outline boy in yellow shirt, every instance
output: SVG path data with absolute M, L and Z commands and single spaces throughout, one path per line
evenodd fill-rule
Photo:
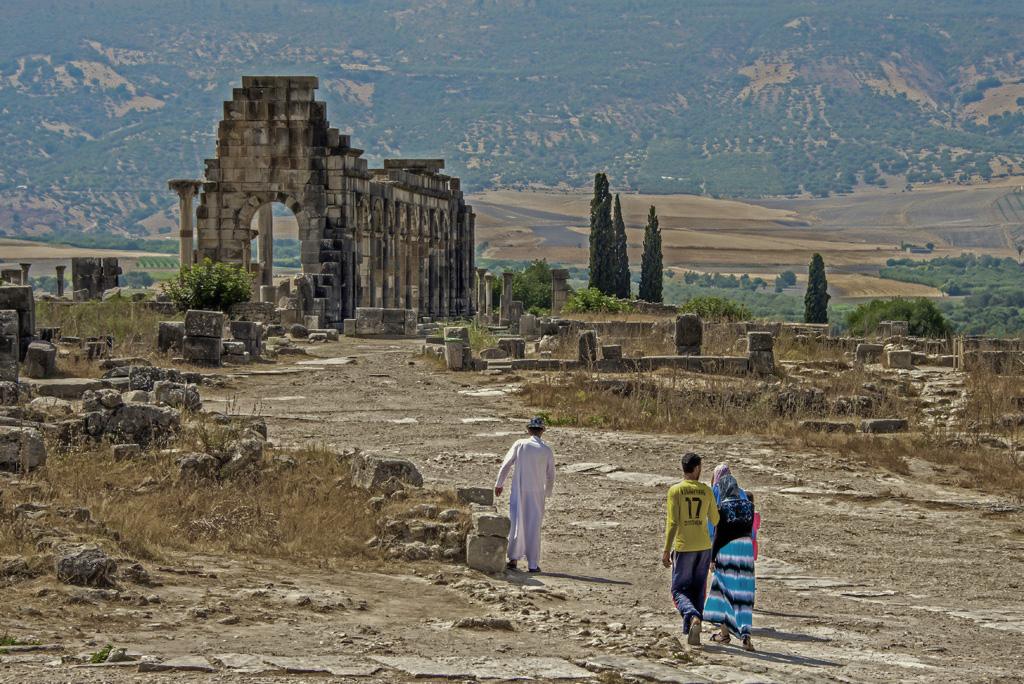
M 683 619 L 683 630 L 689 645 L 699 646 L 702 616 L 707 579 L 712 555 L 712 543 L 708 531 L 708 522 L 716 526 L 719 521 L 719 514 L 714 495 L 710 487 L 700 482 L 702 459 L 695 453 L 690 452 L 681 457 L 684 480 L 669 489 L 667 500 L 666 533 L 662 562 L 664 566 L 672 568 L 671 592 L 674 604 Z

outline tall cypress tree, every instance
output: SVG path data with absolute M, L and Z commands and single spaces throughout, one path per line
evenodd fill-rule
M 830 297 L 827 291 L 827 281 L 824 262 L 820 254 L 816 253 L 812 257 L 809 265 L 807 289 L 805 296 L 805 307 L 804 322 L 809 323 L 828 323 L 828 312 L 827 308 Z
M 612 203 L 607 176 L 603 173 L 595 174 L 594 196 L 591 202 L 591 213 L 589 286 L 597 289 L 606 294 L 614 294 L 613 227 L 611 213 Z
M 663 262 L 661 232 L 655 206 L 651 205 L 644 236 L 639 297 L 643 301 L 659 303 L 663 301 Z
M 627 249 L 628 245 L 626 231 L 620 203 L 620 197 L 616 193 L 614 201 L 614 213 L 613 224 L 614 228 L 613 245 L 613 260 L 614 292 L 617 297 L 628 299 L 630 295 L 630 275 L 628 255 Z

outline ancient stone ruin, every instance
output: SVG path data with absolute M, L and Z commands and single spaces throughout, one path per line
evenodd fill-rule
M 370 169 L 361 149 L 352 147 L 350 137 L 329 126 L 325 103 L 315 99 L 316 77 L 274 76 L 247 76 L 224 104 L 224 118 L 218 126 L 216 157 L 207 160 L 204 180 L 174 179 L 168 185 L 179 194 L 181 213 L 181 262 L 186 265 L 201 259 L 244 265 L 261 287 L 273 287 L 271 203 L 280 202 L 293 212 L 298 224 L 303 274 L 311 281 L 312 314 L 319 317 L 318 326 L 341 330 L 346 319 L 357 320 L 357 308 L 412 310 L 419 317 L 442 318 L 474 314 L 474 213 L 464 200 L 459 179 L 443 174 L 443 159 L 388 159 L 380 169 Z M 193 239 L 192 197 L 199 195 Z M 251 228 L 253 217 L 259 215 L 256 231 Z M 253 238 L 258 238 L 255 256 L 252 247 Z

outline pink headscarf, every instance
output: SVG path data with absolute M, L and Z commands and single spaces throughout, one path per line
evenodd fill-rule
M 721 463 L 714 469 L 712 479 L 712 486 L 717 485 L 722 477 L 726 476 L 731 474 L 728 464 L 724 463 Z

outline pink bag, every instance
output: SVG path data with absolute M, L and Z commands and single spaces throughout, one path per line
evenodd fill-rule
M 753 530 L 752 537 L 753 553 L 755 561 L 758 559 L 758 545 L 757 534 L 761 523 L 760 514 L 755 511 L 753 518 Z

